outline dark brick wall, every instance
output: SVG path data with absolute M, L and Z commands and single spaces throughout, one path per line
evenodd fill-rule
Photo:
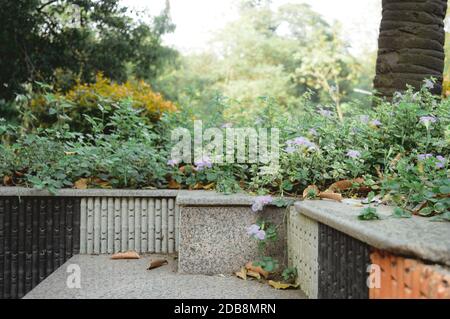
M 370 247 L 364 243 L 324 224 L 319 224 L 319 240 L 318 263 L 319 267 L 318 286 L 318 298 L 333 299 L 367 299 L 369 296 L 369 290 L 366 283 L 368 275 L 366 271 L 370 263 Z
M 79 198 L 49 197 L 0 197 L 0 299 L 21 298 L 72 256 L 79 252 L 80 212 L 80 202 Z

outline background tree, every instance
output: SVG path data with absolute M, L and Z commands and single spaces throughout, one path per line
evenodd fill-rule
M 130 75 L 151 80 L 156 76 L 164 63 L 176 53 L 172 50 L 161 45 L 161 36 L 166 33 L 172 31 L 174 27 L 169 18 L 168 8 L 148 24 L 128 16 L 127 8 L 119 6 L 119 0 L 24 0 L 18 1 L 0 0 L 2 28 L 0 30 L 0 82 L 0 98 L 9 99 L 20 90 L 20 84 L 29 81 L 56 82 L 65 89 L 71 86 L 77 78 L 83 82 L 92 82 L 99 71 L 103 72 L 106 77 L 122 82 Z
M 444 50 L 444 42 L 445 38 L 444 21 L 447 8 L 447 0 L 411 0 L 407 1 L 397 0 L 382 0 L 383 11 L 380 29 L 378 55 L 376 69 L 376 76 L 374 80 L 374 88 L 378 91 L 379 95 L 389 98 L 397 91 L 405 90 L 407 84 L 418 89 L 422 84 L 424 79 L 435 77 L 437 81 L 433 89 L 433 93 L 441 95 L 445 55 Z
M 373 79 L 372 75 L 362 74 L 356 58 L 351 55 L 338 25 L 330 24 L 309 6 L 304 4 L 286 4 L 277 8 L 270 5 L 270 1 L 242 1 L 239 7 L 239 18 L 229 23 L 215 35 L 208 50 L 200 54 L 193 54 L 180 57 L 177 68 L 165 73 L 158 78 L 156 89 L 164 91 L 164 95 L 185 105 L 190 105 L 199 112 L 200 117 L 208 114 L 211 107 L 207 102 L 211 97 L 222 95 L 238 103 L 226 103 L 234 106 L 227 113 L 236 116 L 253 116 L 258 110 L 255 100 L 259 97 L 271 97 L 282 107 L 288 109 L 298 107 L 304 93 L 312 91 L 314 101 L 335 106 L 347 102 L 354 96 L 353 88 L 358 85 L 359 77 Z M 371 83 L 367 82 L 360 89 L 370 90 Z

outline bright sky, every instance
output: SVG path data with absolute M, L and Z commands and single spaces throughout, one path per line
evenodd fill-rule
M 177 27 L 175 32 L 164 38 L 165 43 L 185 52 L 201 51 L 206 47 L 212 34 L 223 27 L 226 23 L 236 18 L 235 4 L 237 0 L 170 0 L 172 19 Z M 381 16 L 381 0 L 273 0 L 274 7 L 287 3 L 309 3 L 316 11 L 320 13 L 330 22 L 337 21 L 341 23 L 346 37 L 352 45 L 353 49 L 357 52 L 365 48 L 375 49 Z M 154 15 L 159 13 L 164 7 L 166 0 L 121 0 L 123 5 L 140 10 L 144 9 Z

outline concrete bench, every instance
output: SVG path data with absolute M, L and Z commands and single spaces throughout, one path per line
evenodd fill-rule
M 306 294 L 312 298 L 450 298 L 450 222 L 433 222 L 428 219 L 414 216 L 408 219 L 391 218 L 393 207 L 378 207 L 378 213 L 384 218 L 374 221 L 361 221 L 357 218 L 363 207 L 329 201 L 305 201 L 296 203 L 291 210 L 288 224 L 289 260 L 292 265 L 297 267 L 299 272 L 298 280 Z M 377 279 L 377 270 L 379 287 L 375 286 Z M 369 279 L 369 271 L 372 275 Z

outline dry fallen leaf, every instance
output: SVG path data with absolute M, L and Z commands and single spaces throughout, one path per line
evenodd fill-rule
M 318 195 L 320 192 L 319 188 L 315 185 L 309 185 L 303 192 L 303 199 L 307 199 L 310 193 L 313 192 L 314 192 L 314 194 Z
M 255 278 L 259 280 L 261 279 L 261 275 L 257 272 L 256 272 L 249 270 L 247 272 L 247 276 L 249 276 Z
M 364 183 L 364 179 L 362 178 L 356 178 L 358 179 L 346 180 L 342 180 L 334 183 L 330 186 L 326 192 L 329 193 L 333 193 L 337 191 L 341 191 L 340 192 L 350 189 L 354 184 L 360 184 Z
M 86 178 L 82 178 L 78 180 L 74 183 L 74 188 L 79 189 L 87 189 L 89 181 L 90 180 Z
M 329 199 L 341 202 L 342 200 L 342 195 L 338 193 L 325 192 L 321 192 L 319 195 L 320 198 L 325 199 Z
M 169 189 L 180 189 L 181 187 L 181 185 L 177 182 L 175 180 L 171 179 L 168 184 Z
M 111 259 L 117 260 L 122 259 L 139 259 L 140 257 L 140 256 L 137 252 L 133 251 L 126 251 L 128 252 L 123 252 L 117 253 L 113 255 L 112 255 Z
M 245 267 L 246 267 L 246 269 L 250 271 L 255 272 L 263 276 L 263 277 L 267 279 L 268 275 L 269 277 L 269 272 L 266 271 L 261 268 L 263 267 L 258 266 L 254 266 L 252 262 L 248 262 Z
M 78 154 L 75 152 L 64 152 L 64 154 L 68 156 L 72 156 Z
M 211 183 L 209 184 L 204 186 L 203 189 L 205 190 L 209 190 L 215 187 L 215 183 Z
M 3 185 L 8 186 L 12 185 L 13 184 L 12 177 L 10 176 L 4 176 L 3 179 Z
M 104 189 L 111 189 L 112 187 L 108 181 L 103 180 L 99 178 L 95 178 L 91 180 L 91 183 Z
M 247 269 L 244 267 L 242 267 L 240 271 L 235 273 L 235 275 L 239 278 L 244 279 L 242 280 L 247 280 Z
M 191 188 L 194 190 L 199 190 L 204 188 L 204 185 L 201 183 L 197 183 Z
M 269 283 L 269 285 L 276 289 L 288 289 L 293 288 L 291 289 L 296 289 L 300 286 L 297 284 L 290 284 L 279 282 L 273 281 L 271 280 L 267 283 Z
M 151 270 L 162 266 L 168 264 L 168 261 L 165 259 L 160 259 L 152 261 L 151 260 L 150 266 L 149 264 L 148 270 Z

